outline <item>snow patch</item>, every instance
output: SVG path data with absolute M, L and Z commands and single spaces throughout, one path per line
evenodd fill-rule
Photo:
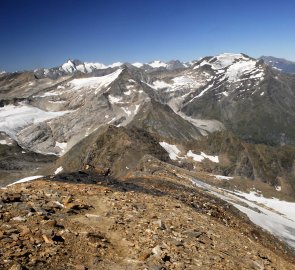
M 229 180 L 233 179 L 233 177 L 220 175 L 210 175 L 213 176 L 218 180 Z
M 190 149 L 187 153 L 187 157 L 191 157 L 194 161 L 198 162 L 202 162 L 204 159 L 205 158 L 201 155 L 194 154 Z
M 284 215 L 295 222 L 295 203 L 291 202 L 282 201 L 276 198 L 266 198 L 259 194 L 254 191 L 249 192 L 251 193 L 237 192 L 235 192 L 236 195 L 241 196 L 245 198 L 250 201 L 256 202 L 264 205 Z
M 132 91 L 131 90 L 127 90 L 129 91 L 124 92 L 124 95 L 131 95 Z M 127 88 L 128 88 L 128 87 L 127 86 Z
M 249 60 L 241 54 L 229 53 L 224 53 L 217 56 L 216 57 L 217 60 L 215 62 L 211 64 L 213 69 L 222 69 L 227 67 L 231 65 L 237 60 L 241 59 L 245 60 Z
M 195 154 L 190 150 L 189 150 L 186 155 L 188 157 L 192 157 L 194 161 L 201 162 L 206 158 L 215 163 L 219 163 L 219 158 L 218 156 L 214 156 L 208 155 L 203 152 L 202 151 L 200 155 Z
M 13 183 L 6 186 L 11 186 L 17 184 L 27 182 L 43 177 L 44 176 L 40 175 L 38 176 L 34 176 L 26 177 L 16 181 L 16 182 Z
M 129 116 L 133 113 L 127 108 L 122 107 L 122 110 Z
M 157 60 L 155 61 L 154 61 L 148 64 L 150 66 L 154 68 L 167 67 L 167 64 L 161 61 Z
M 0 140 L 0 144 L 3 145 L 12 145 L 12 142 L 8 142 L 7 140 Z
M 137 114 L 138 110 L 140 106 L 141 105 L 135 105 L 134 115 L 135 114 Z
M 144 65 L 142 63 L 136 62 L 132 64 L 134 66 L 138 68 L 140 68 Z
M 67 147 L 67 143 L 66 142 L 60 143 L 61 142 L 56 142 L 55 146 L 59 147 L 61 150 L 61 154 L 65 153 L 65 151 Z
M 56 175 L 61 172 L 63 171 L 63 167 L 61 166 L 57 168 L 54 173 Z
M 153 88 L 160 89 L 171 87 L 171 84 L 169 84 L 163 81 L 157 80 L 153 82 Z
M 174 145 L 164 142 L 159 142 L 159 143 L 166 151 L 168 153 L 171 160 L 176 160 L 179 158 L 178 154 L 179 155 L 181 151 L 180 151 L 176 145 Z
M 66 84 L 71 87 L 72 87 L 73 90 L 79 90 L 87 88 L 88 89 L 96 89 L 95 94 L 97 94 L 100 89 L 106 87 L 119 77 L 118 76 L 122 73 L 122 69 L 118 69 L 118 70 L 110 74 L 103 76 L 99 77 L 83 78 L 78 79 L 74 79 Z
M 124 64 L 121 62 L 116 62 L 112 64 L 107 67 L 113 68 L 122 66 Z
M 256 65 L 256 61 L 252 60 L 247 60 L 249 61 L 243 61 L 235 63 L 230 66 L 229 67 L 226 72 L 226 76 L 228 79 L 228 81 L 233 82 L 237 81 L 241 75 L 242 75 L 248 71 L 254 70 Z
M 15 139 L 17 133 L 25 127 L 31 124 L 35 124 L 41 122 L 64 115 L 65 114 L 70 112 L 68 111 L 52 112 L 44 111 L 38 108 L 32 106 L 26 105 L 21 105 L 17 106 L 13 105 L 8 105 L 0 108 L 0 131 L 7 133 L 11 137 Z
M 254 192 L 247 193 L 239 192 L 234 192 L 224 189 L 215 187 L 196 179 L 192 179 L 192 183 L 197 186 L 233 205 L 242 212 L 246 214 L 252 222 L 280 238 L 292 247 L 295 248 L 295 203 L 285 201 L 281 201 L 277 199 L 268 199 L 261 196 Z
M 110 95 L 108 97 L 111 104 L 118 103 L 120 102 L 122 98 L 121 97 L 117 97 Z

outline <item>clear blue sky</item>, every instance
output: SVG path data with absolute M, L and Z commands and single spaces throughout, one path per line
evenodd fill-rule
M 107 64 L 118 61 L 127 62 L 146 62 L 156 59 L 166 60 L 177 59 L 186 61 L 196 59 L 203 56 L 217 54 L 223 52 L 243 52 L 252 56 L 270 55 L 295 60 L 295 1 L 253 0 L 124 0 L 106 0 L 102 1 L 86 0 L 18 0 L 2 0 L 0 14 L 0 70 L 12 71 L 40 67 L 50 67 L 59 65 L 71 57 L 85 61 L 95 61 Z

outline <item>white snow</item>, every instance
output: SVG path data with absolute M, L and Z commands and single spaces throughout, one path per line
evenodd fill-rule
M 117 62 L 115 63 L 114 63 L 108 66 L 109 67 L 113 68 L 118 67 L 123 65 L 123 63 L 121 62 Z
M 142 67 L 144 65 L 142 63 L 136 62 L 132 64 L 134 66 L 138 68 Z
M 174 145 L 164 142 L 159 142 L 159 143 L 166 151 L 168 153 L 171 160 L 176 160 L 179 158 L 178 154 L 179 155 L 181 151 L 180 151 L 176 145 Z
M 61 154 L 65 153 L 65 151 L 67 147 L 67 143 L 65 142 L 59 143 L 61 142 L 56 142 L 55 146 L 59 147 L 61 150 Z
M 217 60 L 213 63 L 211 64 L 213 69 L 222 69 L 227 67 L 233 64 L 236 60 L 240 59 L 247 60 L 242 54 L 228 53 L 224 53 L 216 56 Z
M 134 115 L 135 114 L 137 114 L 138 110 L 140 106 L 141 105 L 135 105 Z
M 217 156 L 206 155 L 205 153 L 201 152 L 201 154 L 203 157 L 208 159 L 213 162 L 218 163 L 219 163 L 219 157 Z
M 63 171 L 63 167 L 61 166 L 57 168 L 54 173 L 55 175 Z
M 189 157 L 192 157 L 193 160 L 198 162 L 202 162 L 204 159 L 205 158 L 201 155 L 194 154 L 190 149 L 187 153 L 188 158 Z
M 7 140 L 0 140 L 0 144 L 3 145 L 12 145 L 12 142 L 7 142 Z
M 129 116 L 133 113 L 127 108 L 122 107 L 122 110 Z
M 277 199 L 268 199 L 261 196 L 254 192 L 247 193 L 241 192 L 233 192 L 220 188 L 214 187 L 199 180 L 192 179 L 193 184 L 201 188 L 230 203 L 247 215 L 252 222 L 264 229 L 275 235 L 287 243 L 292 247 L 295 248 L 295 203 L 285 201 L 281 201 Z
M 172 88 L 170 91 L 181 90 L 186 88 L 187 89 L 196 89 L 202 86 L 204 82 L 202 80 L 198 80 L 192 76 L 186 75 L 187 76 L 182 76 L 176 77 L 172 79 L 173 83 Z
M 164 81 L 160 80 L 158 80 L 154 81 L 152 87 L 158 90 L 159 89 L 169 88 L 168 89 L 168 91 L 173 92 L 173 91 L 182 90 L 186 88 L 189 89 L 195 89 L 201 86 L 202 86 L 202 82 L 199 81 L 194 78 L 194 77 L 186 75 L 187 76 L 180 76 L 173 78 L 171 83 L 168 83 Z
M 259 95 L 262 96 L 264 95 L 264 92 L 263 92 Z
M 262 80 L 264 76 L 263 68 L 256 67 L 257 61 L 245 56 L 241 54 L 229 53 L 225 53 L 215 56 L 208 60 L 204 60 L 198 65 L 193 68 L 195 69 L 205 65 L 210 65 L 212 69 L 216 71 L 216 74 L 220 74 L 224 73 L 223 79 L 227 78 L 229 82 L 234 82 L 239 81 L 241 76 L 245 74 L 249 74 L 251 79 L 258 79 Z
M 277 186 L 274 188 L 278 191 L 281 191 L 281 186 Z
M 211 84 L 210 84 L 204 89 L 195 97 L 189 102 L 191 102 L 196 98 L 198 98 L 202 96 L 203 96 L 203 94 L 209 90 L 214 84 L 214 82 Z
M 210 175 L 213 176 L 218 180 L 230 180 L 234 178 L 232 177 L 220 175 Z
M 118 103 L 120 102 L 122 98 L 121 97 L 117 97 L 110 95 L 108 97 L 111 104 Z
M 171 160 L 175 160 L 180 159 L 189 158 L 191 157 L 194 161 L 198 162 L 202 162 L 204 159 L 208 159 L 212 161 L 213 162 L 218 163 L 219 161 L 219 160 L 218 156 L 214 156 L 208 155 L 202 152 L 201 153 L 200 155 L 196 154 L 195 154 L 190 150 L 188 151 L 186 155 L 184 155 L 180 156 L 181 151 L 179 149 L 176 145 L 174 145 L 164 142 L 160 142 L 159 144 L 167 151 Z
M 169 84 L 163 81 L 157 80 L 153 82 L 153 88 L 160 89 L 171 87 L 171 84 Z
M 68 60 L 68 62 L 64 63 L 61 67 L 64 71 L 68 73 L 72 73 L 75 69 L 75 67 L 71 60 Z
M 110 84 L 116 79 L 117 79 L 120 74 L 122 71 L 122 69 L 119 69 L 114 72 L 110 74 L 103 76 L 99 77 L 83 78 L 78 79 L 74 79 L 68 83 L 68 86 L 72 87 L 73 90 L 79 90 L 87 88 L 94 89 L 96 90 L 95 94 L 97 94 L 98 90 L 99 90 L 104 87 L 104 88 L 108 86 Z
M 237 192 L 235 193 L 236 195 L 241 196 L 245 198 L 250 201 L 256 202 L 264 205 L 284 215 L 295 222 L 295 203 L 291 202 L 282 201 L 276 198 L 271 198 L 273 199 L 262 197 L 264 196 L 260 195 L 254 191 L 249 192 L 251 193 Z
M 76 69 L 82 72 L 86 73 L 90 73 L 95 70 L 100 69 L 105 69 L 108 67 L 103 64 L 99 63 L 92 63 L 84 62 L 86 63 L 76 66 Z
M 47 102 L 52 103 L 64 103 L 67 101 L 63 100 L 58 100 L 56 101 L 50 100 Z
M 10 186 L 16 184 L 27 182 L 43 177 L 44 176 L 40 175 L 38 176 L 32 176 L 20 179 L 13 183 L 6 186 Z
M 129 91 L 124 92 L 124 95 L 131 95 L 132 91 L 131 90 L 127 90 Z M 127 88 L 128 88 L 128 87 L 127 86 Z
M 161 61 L 157 60 L 155 61 L 154 61 L 148 64 L 150 66 L 154 68 L 167 67 L 167 64 Z
M 248 71 L 250 71 L 254 70 L 256 65 L 256 61 L 252 60 L 249 60 L 245 61 L 237 62 L 229 66 L 229 67 L 226 72 L 226 76 L 228 79 L 228 81 L 233 82 L 237 81 L 240 77 L 242 75 Z
M 81 64 L 75 66 L 75 65 L 70 59 L 69 61 L 63 64 L 60 69 L 68 73 L 72 73 L 76 71 L 79 71 L 83 73 L 90 73 L 94 71 L 95 70 L 102 69 L 106 69 L 107 67 L 107 66 L 101 63 L 95 63 L 85 62 Z
M 15 138 L 16 134 L 22 129 L 27 126 L 31 124 L 35 124 L 41 122 L 54 118 L 61 116 L 69 112 L 70 111 L 64 111 L 54 112 L 44 111 L 38 108 L 23 104 L 16 106 L 12 105 L 8 105 L 0 108 L 0 131 L 6 132 L 10 137 Z
M 37 97 L 42 97 L 55 96 L 60 95 L 60 93 L 54 92 L 47 92 L 42 95 Z M 65 89 L 63 88 L 65 87 L 61 88 L 63 86 L 58 86 L 57 89 Z
M 200 162 L 204 160 L 206 158 L 213 162 L 218 163 L 219 163 L 219 158 L 218 156 L 214 156 L 208 155 L 203 152 L 202 151 L 200 155 L 194 154 L 190 149 L 185 156 L 192 157 L 194 161 Z

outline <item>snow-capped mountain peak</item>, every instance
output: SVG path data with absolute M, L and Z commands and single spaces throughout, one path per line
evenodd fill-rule
M 143 64 L 139 62 L 134 62 L 136 63 L 132 63 L 132 65 L 138 68 L 140 68 L 145 64 Z
M 147 64 L 150 66 L 154 68 L 156 68 L 165 67 L 163 68 L 167 67 L 167 64 L 166 63 L 159 60 L 154 60 L 156 61 L 153 61 Z
M 65 72 L 68 73 L 73 73 L 79 71 L 83 73 L 90 73 L 97 69 L 103 69 L 107 68 L 107 66 L 101 63 L 97 63 L 85 62 L 84 63 L 79 60 L 68 60 L 67 62 L 62 65 L 61 64 L 60 70 Z
M 119 67 L 125 64 L 121 62 L 116 62 L 114 63 L 109 65 L 106 67 L 114 68 Z

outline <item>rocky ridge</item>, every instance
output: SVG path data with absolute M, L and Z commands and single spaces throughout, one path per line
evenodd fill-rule
M 227 204 L 216 198 L 212 198 L 182 179 L 163 174 L 161 176 L 128 178 L 119 180 L 93 175 L 86 172 L 73 174 L 61 174 L 50 179 L 14 185 L 0 192 L 1 209 L 0 234 L 1 255 L 0 266 L 5 269 L 124 269 L 189 269 L 265 269 L 294 269 L 294 259 L 291 252 L 272 236 L 258 229 Z

